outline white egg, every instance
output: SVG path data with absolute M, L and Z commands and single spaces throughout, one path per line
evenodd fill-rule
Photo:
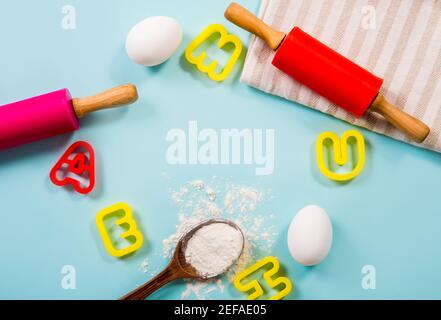
M 180 45 L 182 41 L 183 33 L 181 26 L 175 19 L 164 16 L 153 16 L 142 21 L 135 25 L 128 34 L 126 41 L 126 51 L 131 60 L 138 64 L 145 66 L 156 66 L 166 61 L 173 55 Z
M 310 205 L 300 210 L 293 219 L 288 230 L 288 248 L 293 258 L 299 263 L 305 266 L 312 266 L 318 264 L 324 260 L 328 254 L 332 245 L 333 235 L 332 225 L 329 217 L 323 209 L 315 205 Z

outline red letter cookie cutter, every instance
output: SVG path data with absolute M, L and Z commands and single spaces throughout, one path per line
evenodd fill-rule
M 52 169 L 50 173 L 50 179 L 55 185 L 60 186 L 72 185 L 75 191 L 81 194 L 88 194 L 93 190 L 95 183 L 95 166 L 94 151 L 91 145 L 84 141 L 78 141 L 70 146 L 58 161 Z M 88 179 L 88 184 L 85 186 L 80 182 Z

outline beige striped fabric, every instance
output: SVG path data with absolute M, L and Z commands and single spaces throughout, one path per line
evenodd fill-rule
M 441 0 L 262 0 L 259 16 L 268 24 L 281 31 L 288 32 L 296 25 L 337 51 L 379 76 L 385 79 L 382 91 L 388 100 L 423 121 L 431 127 L 431 133 L 425 141 L 417 146 L 441 152 Z M 357 119 L 278 70 L 271 64 L 274 53 L 259 39 L 253 37 L 250 45 L 241 79 L 245 83 L 269 93 L 292 100 L 351 123 L 412 144 L 403 134 L 394 128 L 379 116 L 368 114 L 361 118 Z

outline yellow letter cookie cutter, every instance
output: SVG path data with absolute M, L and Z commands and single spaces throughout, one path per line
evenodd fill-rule
M 210 79 L 219 82 L 223 81 L 227 78 L 241 54 L 243 46 L 240 40 L 237 36 L 228 33 L 225 27 L 219 24 L 211 24 L 204 31 L 191 42 L 185 51 L 185 56 L 189 63 L 194 64 L 198 70 L 208 75 Z M 204 64 L 207 57 L 207 52 L 203 52 L 195 57 L 194 52 L 215 33 L 220 35 L 218 46 L 221 50 L 226 45 L 230 43 L 234 45 L 234 50 L 227 64 L 226 64 L 221 72 L 216 72 L 216 68 L 218 65 L 218 61 L 213 61 L 208 64 Z
M 109 254 L 115 257 L 122 257 L 134 252 L 142 246 L 143 242 L 143 234 L 138 230 L 137 225 L 132 213 L 132 210 L 128 204 L 124 203 L 117 203 L 102 210 L 96 215 L 96 223 L 105 247 Z M 105 225 L 105 219 L 119 212 L 123 213 L 122 217 L 115 221 L 114 225 L 119 226 L 126 230 L 119 235 L 119 239 L 133 240 L 130 245 L 125 247 L 122 249 L 117 249 L 112 242 L 112 240 L 108 230 Z
M 234 285 L 236 289 L 242 292 L 248 292 L 252 291 L 247 298 L 249 300 L 255 300 L 264 295 L 264 290 L 258 280 L 255 279 L 245 283 L 242 281 L 257 271 L 271 267 L 271 268 L 264 272 L 263 277 L 266 282 L 271 289 L 276 289 L 283 285 L 283 288 L 276 294 L 266 300 L 279 300 L 288 295 L 293 290 L 293 286 L 290 280 L 286 277 L 282 277 L 272 278 L 279 272 L 280 266 L 278 259 L 275 257 L 270 256 L 259 261 L 239 274 L 234 280 Z
M 341 138 L 336 134 L 332 132 L 323 132 L 318 138 L 316 144 L 316 151 L 318 167 L 323 174 L 330 179 L 336 181 L 347 181 L 352 179 L 359 175 L 363 169 L 365 164 L 365 143 L 363 135 L 355 130 L 349 130 L 344 133 Z M 336 173 L 332 171 L 326 166 L 324 158 L 324 142 L 328 139 L 332 141 L 333 145 L 334 161 L 337 165 L 342 166 L 348 161 L 348 141 L 350 138 L 354 138 L 357 144 L 358 160 L 357 164 L 350 173 Z

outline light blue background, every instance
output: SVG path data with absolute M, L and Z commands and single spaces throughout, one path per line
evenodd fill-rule
M 163 0 L 35 1 L 0 1 L 0 103 L 4 104 L 65 87 L 77 96 L 88 95 L 119 84 L 133 82 L 139 87 L 140 100 L 130 108 L 103 112 L 83 120 L 81 131 L 0 153 L 0 212 L 1 220 L 0 243 L 0 298 L 63 299 L 115 299 L 149 278 L 137 269 L 146 255 L 156 266 L 165 266 L 166 261 L 152 253 L 162 251 L 162 240 L 174 232 L 177 221 L 177 209 L 170 200 L 168 191 L 196 179 L 209 180 L 212 176 L 229 177 L 236 183 L 272 189 L 274 198 L 265 204 L 275 213 L 278 236 L 273 252 L 285 266 L 297 289 L 292 299 L 318 299 L 441 298 L 441 211 L 440 206 L 441 156 L 362 130 L 368 142 L 367 165 L 362 175 L 351 183 L 340 185 L 328 182 L 317 173 L 314 160 L 314 141 L 318 134 L 326 130 L 342 133 L 351 126 L 327 116 L 279 98 L 265 94 L 239 83 L 237 70 L 231 79 L 220 85 L 212 83 L 182 61 L 184 46 L 207 25 L 216 22 L 222 23 L 248 43 L 249 35 L 224 20 L 223 12 L 230 0 L 202 1 Z M 276 132 L 276 159 L 274 175 L 255 177 L 253 167 L 237 166 L 169 166 L 165 160 L 165 134 L 172 128 L 186 128 L 189 120 L 196 120 L 202 128 L 274 128 Z M 185 41 L 172 59 L 160 67 L 148 69 L 133 65 L 124 52 L 125 36 L 133 25 L 144 18 L 153 15 L 168 15 L 180 20 L 185 30 Z M 292 260 L 286 247 L 286 233 L 290 220 L 299 209 L 313 202 L 328 210 L 334 225 L 334 244 L 329 256 L 319 267 L 302 268 Z M 134 208 L 146 238 L 146 244 L 140 253 L 125 260 L 112 259 L 104 250 L 94 224 L 94 216 L 100 209 L 118 201 L 127 201 Z M 96 149 L 99 175 L 97 189 L 92 196 L 84 197 L 53 186 L 47 177 L 51 168 L 70 143 L 80 139 L 90 141 Z M 61 288 L 61 268 L 69 263 L 77 269 L 77 290 L 66 291 Z M 377 269 L 377 290 L 366 291 L 361 288 L 361 267 L 368 264 Z M 60 28 L 64 4 L 73 4 L 77 10 L 77 30 L 67 31 Z M 184 283 L 179 282 L 160 291 L 153 297 L 163 299 L 180 298 Z M 243 298 L 230 287 L 223 295 L 215 294 L 212 298 Z M 254 10 L 259 6 L 254 0 L 239 1 Z

